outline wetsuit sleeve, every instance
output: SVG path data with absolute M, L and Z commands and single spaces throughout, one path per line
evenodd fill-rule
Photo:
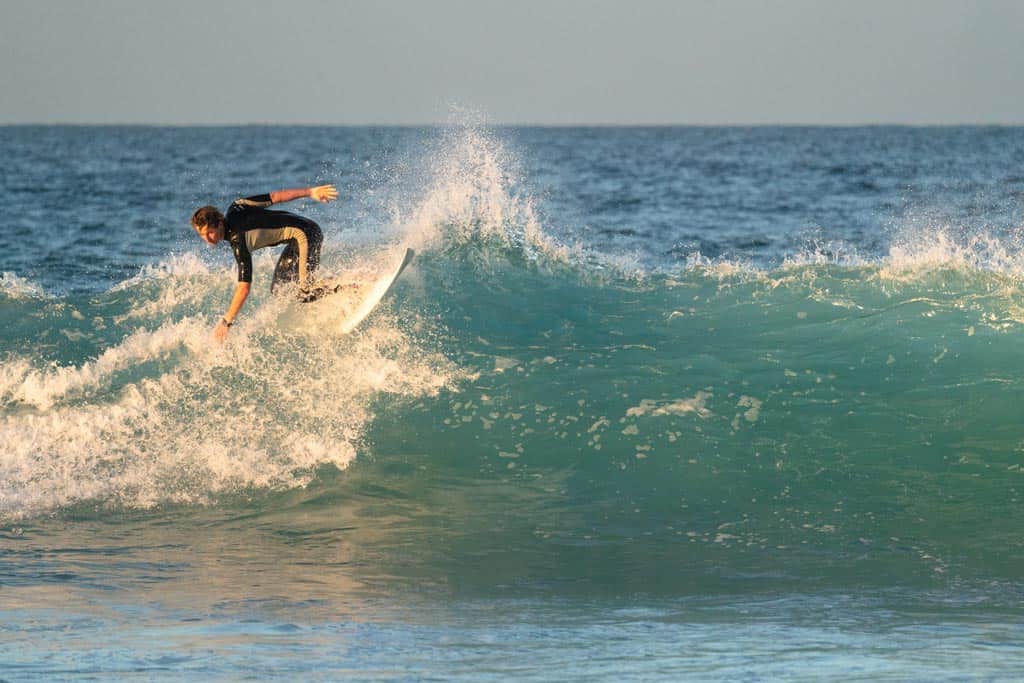
M 254 207 L 263 208 L 273 205 L 270 194 L 261 194 L 249 197 L 236 199 L 233 203 L 232 207 L 239 206 L 237 207 L 248 208 Z
M 238 273 L 238 282 L 252 282 L 252 258 L 251 253 L 245 241 L 244 237 L 231 241 L 234 256 L 237 263 Z

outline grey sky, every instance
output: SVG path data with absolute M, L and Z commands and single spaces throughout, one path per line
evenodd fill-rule
M 440 0 L 435 2 L 292 0 L 265 3 L 229 0 L 95 1 L 0 0 L 0 123 L 54 122 L 395 124 L 445 122 L 453 104 L 477 111 L 492 123 L 590 124 L 595 123 L 1024 123 L 1024 2 L 1013 0 L 780 0 L 772 1 Z

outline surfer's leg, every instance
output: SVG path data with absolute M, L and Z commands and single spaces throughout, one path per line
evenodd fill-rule
M 323 238 L 322 233 L 318 225 L 311 221 L 306 220 L 293 228 L 288 228 L 289 236 L 296 248 L 296 258 L 298 266 L 298 280 L 300 288 L 306 288 L 313 285 L 313 274 L 319 264 L 321 246 Z
M 308 302 L 315 301 L 334 290 L 317 281 L 314 275 L 319 266 L 321 249 L 323 240 L 322 232 L 316 223 L 309 221 L 301 227 L 305 239 L 300 241 L 300 247 L 298 251 L 300 288 L 299 293 L 300 302 Z M 301 261 L 304 255 L 305 261 Z
M 295 240 L 290 240 L 287 243 L 278 260 L 271 285 L 271 293 L 275 292 L 278 288 L 290 283 L 295 282 L 298 278 L 299 253 L 297 244 Z
M 316 223 L 309 221 L 308 225 L 304 226 L 303 231 L 306 237 L 307 245 L 306 259 L 307 283 L 313 285 L 313 276 L 319 265 L 321 248 L 323 240 L 322 231 Z
M 276 229 L 259 230 L 255 240 L 256 248 L 284 243 L 286 245 L 277 262 L 271 287 L 272 293 L 287 284 L 298 283 L 300 299 L 307 300 L 317 290 L 314 274 L 319 265 L 323 237 L 322 232 L 317 224 L 311 221 L 294 217 L 302 221 L 293 226 Z

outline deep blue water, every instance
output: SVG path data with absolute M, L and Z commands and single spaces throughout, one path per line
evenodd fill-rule
M 1024 128 L 486 128 L 274 128 L 0 127 L 5 247 L 0 266 L 0 672 L 3 681 L 79 678 L 595 680 L 710 679 L 1015 680 L 1024 665 L 1024 526 L 1020 365 Z M 227 247 L 207 248 L 187 226 L 193 209 L 275 189 L 329 182 L 339 186 L 339 203 L 290 205 L 325 228 L 324 271 L 364 279 L 404 245 L 418 255 L 382 308 L 352 336 L 337 333 L 341 312 L 329 300 L 307 307 L 268 294 L 273 255 L 258 256 L 253 294 L 225 346 L 210 337 L 230 298 L 235 268 Z

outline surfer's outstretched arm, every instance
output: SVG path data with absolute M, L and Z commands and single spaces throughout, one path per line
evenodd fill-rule
M 333 184 L 319 186 L 306 188 L 284 189 L 276 191 L 270 193 L 271 202 L 275 204 L 292 201 L 300 198 L 309 197 L 321 202 L 328 202 L 338 198 L 338 192 Z
M 218 341 L 222 341 L 226 338 L 228 331 L 244 304 L 250 292 L 251 287 L 251 283 L 242 281 L 237 283 L 229 308 L 215 330 L 214 335 Z

